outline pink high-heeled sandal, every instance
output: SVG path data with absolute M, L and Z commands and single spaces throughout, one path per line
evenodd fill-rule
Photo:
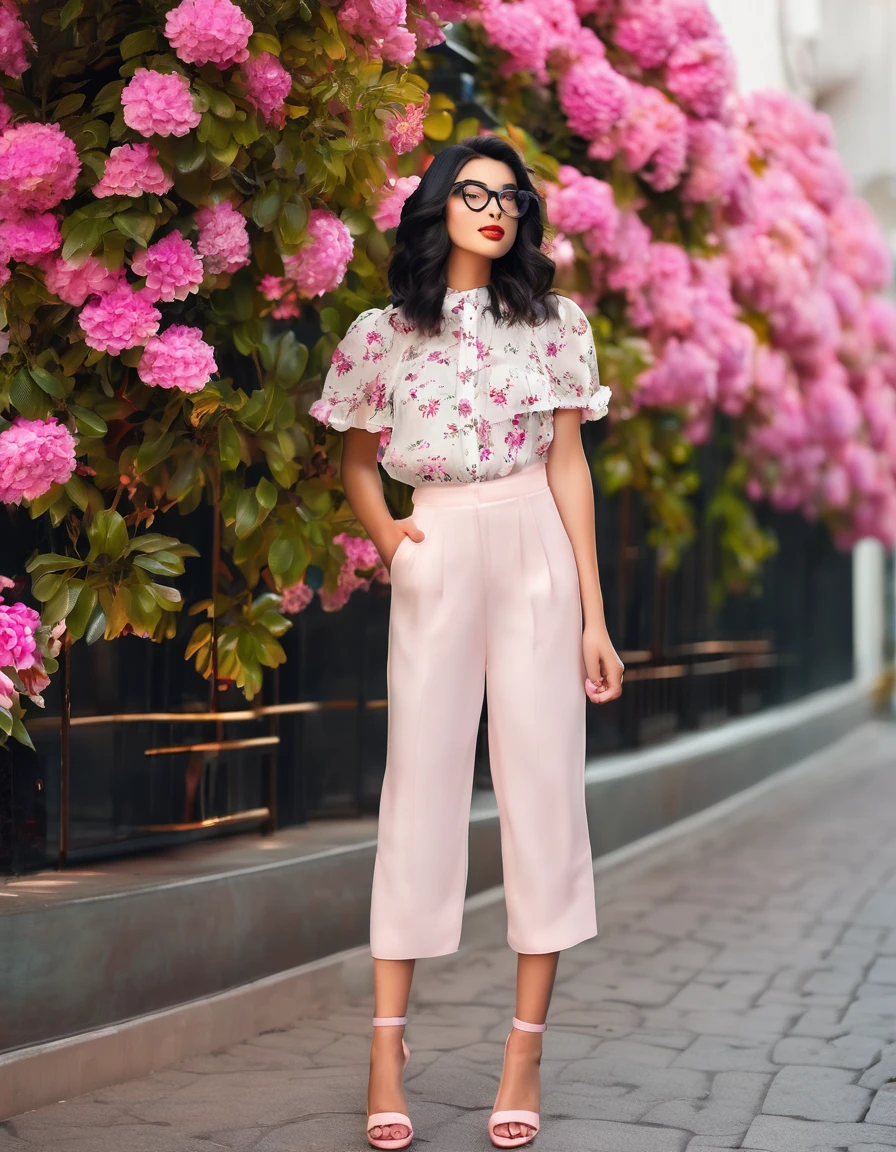
M 539 1113 L 525 1110 L 510 1109 L 493 1112 L 489 1118 L 488 1129 L 491 1142 L 496 1148 L 517 1148 L 529 1143 L 538 1132 L 540 1123 Z M 534 1130 L 527 1136 L 506 1137 L 496 1134 L 494 1130 L 497 1125 L 515 1123 L 528 1125 Z M 546 1024 L 534 1024 L 523 1021 L 513 1016 L 513 1028 L 531 1032 L 545 1032 Z M 510 1036 L 508 1036 L 505 1046 L 505 1058 Z
M 370 1145 L 376 1149 L 391 1150 L 403 1149 L 409 1146 L 414 1136 L 413 1128 L 407 1115 L 397 1112 L 379 1112 L 367 1116 L 367 1137 Z M 409 1130 L 409 1134 L 405 1137 L 400 1139 L 384 1138 L 374 1138 L 370 1133 L 370 1129 L 375 1126 L 385 1126 L 399 1124 L 406 1126 Z M 373 1026 L 403 1025 L 407 1023 L 407 1016 L 402 1017 L 391 1017 L 373 1018 Z M 402 1045 L 404 1058 L 403 1071 L 407 1065 L 410 1055 L 410 1050 L 403 1038 Z

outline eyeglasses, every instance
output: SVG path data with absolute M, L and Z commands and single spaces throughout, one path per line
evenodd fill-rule
M 488 188 L 483 184 L 473 181 L 464 181 L 456 184 L 451 189 L 452 193 L 460 191 L 467 207 L 473 211 L 484 211 L 493 196 L 501 211 L 512 218 L 522 217 L 533 203 L 537 202 L 538 196 L 534 193 L 514 188 L 508 188 L 498 191 Z

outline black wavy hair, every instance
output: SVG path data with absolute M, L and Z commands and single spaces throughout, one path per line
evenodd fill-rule
M 482 156 L 505 162 L 513 172 L 518 188 L 535 193 L 538 199 L 519 220 L 516 239 L 506 255 L 492 260 L 488 309 L 498 323 L 526 323 L 533 326 L 558 317 L 557 297 L 552 288 L 555 272 L 555 262 L 541 250 L 545 212 L 544 199 L 533 185 L 529 175 L 532 170 L 512 144 L 492 134 L 467 138 L 442 150 L 435 156 L 414 191 L 404 203 L 388 270 L 391 303 L 407 320 L 428 336 L 440 331 L 446 288 L 446 265 L 452 246 L 447 227 L 445 206 L 460 169 L 471 159 Z

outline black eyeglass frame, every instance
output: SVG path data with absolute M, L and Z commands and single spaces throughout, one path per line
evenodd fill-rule
M 479 212 L 486 210 L 493 196 L 500 211 L 513 219 L 521 219 L 529 210 L 531 205 L 539 200 L 537 194 L 524 189 L 509 187 L 498 191 L 489 188 L 481 182 L 473 180 L 467 180 L 455 183 L 452 187 L 451 192 L 460 189 L 463 196 L 465 205 L 472 211 Z M 506 209 L 500 202 L 500 196 L 506 192 L 513 192 L 519 197 L 523 198 L 524 209 L 519 216 L 515 216 Z M 481 207 L 475 208 L 468 204 L 465 194 L 465 189 L 471 185 L 486 193 L 486 201 Z

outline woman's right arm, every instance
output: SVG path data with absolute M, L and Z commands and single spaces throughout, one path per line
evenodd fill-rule
M 379 434 L 351 426 L 344 431 L 340 473 L 343 489 L 353 513 L 368 534 L 387 569 L 391 569 L 392 558 L 405 534 L 418 543 L 424 538 L 423 532 L 413 524 L 412 519 L 396 520 L 392 517 L 386 503 L 377 461 Z

